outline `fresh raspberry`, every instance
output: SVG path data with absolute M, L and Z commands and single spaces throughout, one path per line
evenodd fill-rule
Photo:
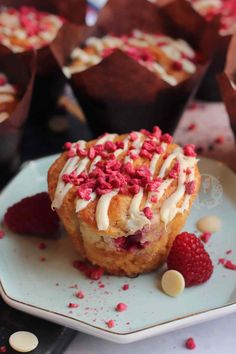
M 32 196 L 24 198 L 19 202 L 8 208 L 8 209 L 4 216 L 4 222 L 10 230 L 16 233 L 23 234 L 30 234 L 44 236 L 50 236 L 50 238 L 56 238 L 59 227 L 59 219 L 56 213 L 52 211 L 51 206 L 51 202 L 48 193 L 43 192 Z
M 4 344 L 3 346 L 0 346 L 0 353 L 6 353 L 7 352 L 7 348 Z
M 168 269 L 173 269 L 179 271 L 184 277 L 186 286 L 198 285 L 207 281 L 211 277 L 213 270 L 213 266 L 209 254 L 205 250 L 201 240 L 194 235 L 187 232 L 183 232 L 176 237 L 174 241 L 171 249 L 167 259 L 167 263 Z
M 185 343 L 186 348 L 190 350 L 192 350 L 196 348 L 196 345 L 194 339 L 191 337 L 187 339 Z

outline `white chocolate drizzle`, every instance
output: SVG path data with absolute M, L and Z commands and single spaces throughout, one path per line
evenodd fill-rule
M 133 233 L 137 231 L 137 230 L 141 230 L 145 225 L 150 225 L 150 220 L 146 217 L 142 211 L 140 211 L 140 207 L 143 197 L 143 188 L 140 189 L 140 190 L 132 199 L 129 210 L 129 216 L 130 216 L 127 222 L 127 227 L 129 231 L 129 232 Z
M 98 201 L 96 209 L 96 221 L 98 230 L 103 231 L 107 230 L 109 226 L 109 219 L 108 212 L 111 200 L 112 200 L 112 198 L 118 194 L 118 190 L 115 190 L 101 196 Z
M 189 206 L 190 196 L 186 195 L 186 199 L 185 199 L 181 208 L 176 207 L 185 194 L 185 182 L 187 182 L 187 176 L 185 172 L 187 168 L 193 168 L 196 163 L 196 159 L 191 157 L 184 156 L 181 148 L 177 148 L 169 157 L 169 161 L 173 162 L 172 161 L 172 157 L 176 158 L 176 159 L 180 164 L 180 168 L 177 187 L 174 193 L 169 196 L 164 202 L 161 207 L 160 213 L 161 219 L 166 226 L 170 222 L 171 222 L 178 212 L 182 212 Z
M 183 213 L 189 206 L 191 195 L 186 194 L 186 182 L 194 180 L 195 175 L 194 171 L 197 160 L 195 158 L 185 156 L 182 148 L 178 147 L 166 158 L 157 176 L 156 175 L 156 171 L 159 160 L 169 145 L 162 142 L 162 154 L 154 153 L 150 162 L 149 168 L 151 177 L 154 181 L 156 177 L 164 179 L 156 191 L 148 193 L 143 208 L 147 207 L 151 208 L 153 204 L 152 197 L 160 201 L 166 190 L 173 184 L 174 179 L 166 175 L 174 162 L 179 162 L 179 173 L 177 179 L 177 186 L 174 192 L 165 200 L 161 206 L 159 214 L 155 214 L 155 220 L 159 219 L 166 225 L 171 222 L 177 213 Z M 68 159 L 59 176 L 54 199 L 52 204 L 52 208 L 60 208 L 66 195 L 73 186 L 73 183 L 65 183 L 62 178 L 64 174 L 69 174 L 73 172 L 78 176 L 84 171 L 88 173 L 92 172 L 96 167 L 97 163 L 102 159 L 101 156 L 97 156 L 91 161 L 88 157 L 80 158 L 77 155 Z M 119 189 L 114 189 L 109 192 L 99 197 L 94 190 L 90 195 L 89 200 L 77 198 L 75 201 L 75 210 L 77 214 L 98 198 L 95 215 L 97 227 L 99 231 L 106 231 L 109 227 L 109 207 L 113 197 L 119 193 Z M 141 207 L 144 196 L 144 188 L 140 188 L 139 192 L 132 197 L 128 212 L 127 229 L 127 234 L 134 233 L 152 222 L 144 213 Z M 131 157 L 127 154 L 130 142 L 132 143 L 132 153 L 139 155 L 141 149 L 145 140 L 148 139 L 145 135 L 139 132 L 135 132 L 137 139 L 131 142 L 131 136 L 129 135 L 123 140 L 124 146 L 114 151 L 115 158 L 118 159 L 121 154 L 126 153 L 126 156 L 122 158 L 124 163 L 129 162 L 133 164 Z M 106 134 L 98 139 L 95 146 L 100 144 L 104 144 L 109 141 L 114 141 L 118 134 Z M 85 141 L 80 141 L 72 145 L 72 150 L 78 146 L 82 150 L 87 146 Z M 184 198 L 180 207 L 179 204 L 183 197 Z M 158 138 L 153 137 L 153 139 L 159 142 Z M 188 168 L 188 173 L 185 172 Z
M 60 208 L 66 195 L 69 191 L 73 184 L 69 183 L 65 184 L 65 183 L 62 178 L 64 174 L 69 174 L 75 170 L 80 160 L 79 156 L 74 156 L 76 157 L 69 158 L 66 163 L 59 175 L 58 180 L 58 181 L 54 197 L 54 199 L 51 206 L 54 210 L 55 207 L 56 209 Z M 81 149 L 85 148 L 87 142 L 83 141 L 79 141 L 78 140 L 77 145 L 79 145 Z

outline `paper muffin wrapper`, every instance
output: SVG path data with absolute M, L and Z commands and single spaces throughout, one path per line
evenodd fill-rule
M 20 60 L 8 49 L 0 47 L 1 54 L 0 61 L 1 72 L 7 75 L 10 83 L 16 85 L 19 91 L 20 99 L 15 109 L 6 120 L 0 123 L 0 163 L 7 163 L 16 155 L 18 146 L 21 138 L 21 128 L 27 118 L 30 106 L 34 83 L 36 68 L 36 59 L 33 53 L 30 59 L 28 65 L 22 59 Z
M 226 107 L 229 117 L 231 126 L 236 138 L 236 85 L 234 88 L 233 83 L 236 84 L 236 35 L 234 35 L 230 43 L 227 55 L 225 67 L 223 73 L 218 76 L 218 81 L 222 97 Z
M 72 75 L 70 82 L 76 96 L 95 135 L 100 134 L 105 131 L 122 133 L 143 128 L 151 129 L 156 123 L 165 131 L 173 132 L 187 103 L 199 84 L 208 64 L 207 58 L 203 59 L 201 64 L 197 64 L 197 69 L 195 74 L 174 87 L 170 86 L 150 71 L 119 50 L 116 50 L 113 54 L 103 60 L 98 64 L 82 72 Z M 100 13 L 96 24 L 93 28 L 71 26 L 61 30 L 56 40 L 52 45 L 52 49 L 61 67 L 68 63 L 71 51 L 78 45 L 82 44 L 86 38 L 92 35 L 100 36 L 107 33 L 120 34 L 128 34 L 134 28 L 153 33 L 162 33 L 174 37 L 181 37 L 186 40 L 198 51 L 204 51 L 208 54 L 207 48 L 212 34 L 206 25 L 203 30 L 205 22 L 202 18 L 191 11 L 192 20 L 200 24 L 201 32 L 197 33 L 181 24 L 187 14 L 176 10 L 173 4 L 161 9 L 146 0 L 110 0 Z
M 189 8 L 189 13 L 194 12 L 196 16 L 201 17 L 204 23 L 204 27 L 208 26 L 209 40 L 206 36 L 206 41 L 208 44 L 205 48 L 208 52 L 208 56 L 212 55 L 212 59 L 211 63 L 201 84 L 197 93 L 197 97 L 204 100 L 211 101 L 217 101 L 221 100 L 221 98 L 217 81 L 217 75 L 223 71 L 225 63 L 226 56 L 229 44 L 232 37 L 231 35 L 223 36 L 219 35 L 220 25 L 220 16 L 215 16 L 213 20 L 209 22 L 204 19 L 192 6 L 187 0 L 181 0 L 178 5 L 176 1 L 176 5 L 170 4 L 170 7 L 175 8 L 176 13 L 184 8 L 186 9 Z M 183 20 L 185 26 L 196 32 L 202 31 L 200 26 L 198 22 L 191 21 L 190 17 L 186 16 Z M 177 21 L 180 16 L 176 16 Z
M 28 63 L 31 59 L 33 52 L 36 52 L 37 58 L 37 74 L 35 80 L 35 84 L 32 101 L 30 112 L 30 116 L 34 122 L 45 120 L 51 115 L 52 115 L 56 107 L 58 98 L 62 92 L 66 82 L 54 57 L 50 48 L 50 44 L 49 44 L 37 50 L 27 51 L 15 54 L 19 59 L 23 58 Z M 17 8 L 21 6 L 32 6 L 40 10 L 55 14 L 61 16 L 67 20 L 79 24 L 85 24 L 86 4 L 86 0 L 17 0 L 1 0 L 1 5 L 11 6 Z M 66 22 L 63 26 L 67 26 Z M 0 57 L 1 55 L 1 48 L 0 50 Z

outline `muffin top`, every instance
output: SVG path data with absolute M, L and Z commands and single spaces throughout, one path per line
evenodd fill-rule
M 220 16 L 220 22 L 221 24 L 219 34 L 223 36 L 228 35 L 235 33 L 236 29 L 236 4 L 235 0 L 187 0 L 191 3 L 195 10 L 205 17 L 206 20 L 209 21 L 213 20 L 215 16 Z
M 19 93 L 16 87 L 10 83 L 7 77 L 4 73 L 0 73 L 0 124 L 8 118 L 15 108 L 18 102 L 18 99 Z
M 0 43 L 12 50 L 14 52 L 21 52 L 34 49 L 38 49 L 50 43 L 55 37 L 64 20 L 60 17 L 56 15 L 40 11 L 33 7 L 22 6 L 17 9 L 10 7 L 0 6 Z
M 91 37 L 87 38 L 81 47 L 77 47 L 72 51 L 70 61 L 64 68 L 64 74 L 68 77 L 75 73 L 83 71 L 94 65 L 98 64 L 106 57 L 112 54 L 115 50 L 119 49 L 141 65 L 157 75 L 163 80 L 173 86 L 196 72 L 196 53 L 187 42 L 182 39 L 175 39 L 162 34 L 151 34 L 135 29 L 128 35 L 117 36 L 108 34 L 101 38 L 95 37 Z
M 165 227 L 173 220 L 178 213 L 183 213 L 190 208 L 191 198 L 195 197 L 200 185 L 200 176 L 198 171 L 196 155 L 193 144 L 187 145 L 182 148 L 173 143 L 173 138 L 168 134 L 163 134 L 158 127 L 154 127 L 152 134 L 145 130 L 122 135 L 112 134 L 105 134 L 97 139 L 89 142 L 81 141 L 65 144 L 66 150 L 51 167 L 48 175 L 49 191 L 52 201 L 52 207 L 59 210 L 69 204 L 74 204 L 73 209 L 77 215 L 80 222 L 84 222 L 93 228 L 102 235 L 108 235 L 112 237 L 131 234 L 153 224 L 163 223 Z

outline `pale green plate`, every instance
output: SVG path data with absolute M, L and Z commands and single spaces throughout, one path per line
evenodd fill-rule
M 131 342 L 227 314 L 236 310 L 236 272 L 225 268 L 218 264 L 218 258 L 224 257 L 227 250 L 232 249 L 233 253 L 226 256 L 236 263 L 236 175 L 223 164 L 209 159 L 201 159 L 200 168 L 203 175 L 202 191 L 191 212 L 185 230 L 194 231 L 196 222 L 202 215 L 213 214 L 219 216 L 223 224 L 221 231 L 213 235 L 207 246 L 215 266 L 212 278 L 203 285 L 185 289 L 184 293 L 177 298 L 172 298 L 162 293 L 159 287 L 159 279 L 163 269 L 158 272 L 140 276 L 134 279 L 104 276 L 102 280 L 105 288 L 99 288 L 98 283 L 86 279 L 80 272 L 73 268 L 72 263 L 77 257 L 67 237 L 63 237 L 60 241 L 47 241 L 47 249 L 43 251 L 37 247 L 41 240 L 35 237 L 27 237 L 16 235 L 6 231 L 6 235 L 0 242 L 0 269 L 1 293 L 4 300 L 11 306 L 23 311 L 102 338 L 122 343 Z M 15 177 L 0 195 L 0 221 L 8 207 L 22 198 L 47 189 L 46 178 L 48 168 L 56 156 L 52 156 L 31 162 Z M 128 306 L 127 312 L 117 313 L 113 308 L 120 302 L 125 302 Z M 85 293 L 84 299 L 77 299 L 74 295 L 76 289 L 70 287 L 75 284 Z M 111 319 L 115 320 L 115 327 L 108 329 L 105 322 Z M 68 308 L 69 302 L 78 303 L 80 308 L 72 309 Z M 124 283 L 129 283 L 130 287 L 127 291 L 120 290 Z M 45 262 L 39 261 L 42 256 L 47 257 Z

